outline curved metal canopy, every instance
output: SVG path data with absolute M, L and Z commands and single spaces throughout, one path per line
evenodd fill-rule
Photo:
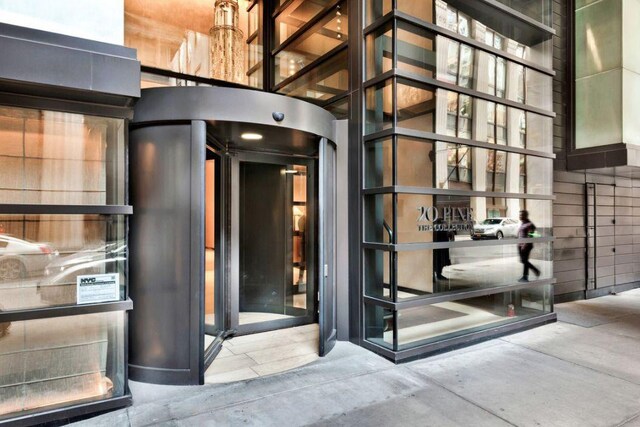
M 144 89 L 141 98 L 136 105 L 132 124 L 139 124 L 191 120 L 203 120 L 214 126 L 220 122 L 229 122 L 268 126 L 304 132 L 333 140 L 333 124 L 335 117 L 323 108 L 301 100 L 276 94 L 246 89 L 196 86 L 194 87 L 168 87 Z M 278 123 L 273 117 L 273 113 L 284 113 L 284 119 Z

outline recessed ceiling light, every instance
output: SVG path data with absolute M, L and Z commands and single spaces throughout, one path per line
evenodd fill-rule
M 245 140 L 260 140 L 264 137 L 260 134 L 254 133 L 243 133 L 242 135 L 241 133 L 241 138 Z

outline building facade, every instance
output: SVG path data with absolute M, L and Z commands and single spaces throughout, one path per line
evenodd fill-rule
M 0 2 L 0 212 L 0 423 L 31 424 L 76 417 L 131 404 L 128 379 L 164 384 L 203 384 L 205 371 L 228 337 L 319 322 L 319 355 L 328 354 L 336 340 L 348 340 L 398 363 L 554 321 L 553 302 L 592 297 L 638 285 L 635 232 L 640 183 L 635 175 L 635 104 L 624 94 L 635 87 L 637 55 L 624 40 L 636 38 L 630 21 L 635 3 L 617 0 L 590 3 L 559 0 L 74 0 Z M 613 22 L 624 30 L 620 36 L 606 30 Z

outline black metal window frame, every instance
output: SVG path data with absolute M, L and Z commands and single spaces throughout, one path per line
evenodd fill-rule
M 364 37 L 393 20 L 399 20 L 419 28 L 427 31 L 467 45 L 477 50 L 483 51 L 490 54 L 537 71 L 552 77 L 556 74 L 554 70 L 533 62 L 526 60 L 508 52 L 494 47 L 472 38 L 465 36 L 433 23 L 427 22 L 414 17 L 398 10 L 392 10 L 392 11 L 377 19 L 365 28 L 363 33 Z
M 0 425 L 18 423 L 33 424 L 59 420 L 62 414 L 67 418 L 86 415 L 90 411 L 96 412 L 120 408 L 131 404 L 131 395 L 128 384 L 128 343 L 129 339 L 128 322 L 128 314 L 133 308 L 133 302 L 129 296 L 129 284 L 125 280 L 124 289 L 124 299 L 116 301 L 76 305 L 64 305 L 4 311 L 0 313 L 0 323 L 5 323 L 103 313 L 121 312 L 124 316 L 123 335 L 123 350 L 124 354 L 123 365 L 123 381 L 124 391 L 122 396 L 87 402 L 72 402 L 67 405 L 41 408 L 24 414 L 14 413 L 0 420 Z M 133 207 L 127 204 L 129 199 L 128 181 L 129 158 L 127 149 L 129 136 L 125 132 L 124 175 L 124 205 L 73 205 L 51 204 L 0 204 L 0 215 L 91 215 L 124 216 L 124 236 L 128 250 L 129 218 L 133 213 Z M 129 118 L 133 112 L 127 108 L 117 108 L 49 98 L 27 97 L 17 95 L 9 97 L 10 102 L 2 102 L 1 106 L 43 110 L 122 119 L 124 128 L 128 128 Z M 127 256 L 124 265 L 124 278 L 129 278 L 129 257 Z
M 274 63 L 276 55 L 280 52 L 284 51 L 289 46 L 294 43 L 331 13 L 337 5 L 343 2 L 349 7 L 349 0 L 332 0 L 316 15 L 297 30 L 282 43 L 278 45 L 275 40 L 275 33 L 271 34 L 271 43 L 272 49 L 267 49 L 270 53 L 270 58 L 271 68 L 275 69 Z M 348 28 L 348 36 L 343 42 L 323 55 L 317 58 L 292 75 L 275 85 L 275 74 L 269 84 L 272 92 L 277 92 L 286 86 L 333 59 L 338 55 L 348 49 L 349 43 L 352 33 L 351 29 Z M 274 27 L 276 18 L 287 9 L 286 8 L 296 0 L 288 0 L 279 6 L 274 6 L 274 10 L 271 15 L 271 23 Z M 300 98 L 317 104 L 322 106 L 333 103 L 346 96 L 348 89 L 343 92 L 335 95 L 331 98 L 320 102 L 316 100 L 305 98 Z M 345 19 L 346 25 L 349 25 L 349 20 Z M 349 10 L 347 14 L 352 14 Z
M 441 189 L 398 185 L 398 137 L 408 137 L 430 143 L 437 141 L 459 144 L 550 159 L 556 156 L 551 152 L 532 150 L 522 147 L 503 145 L 398 127 L 398 82 L 436 93 L 437 89 L 443 89 L 505 106 L 551 118 L 556 117 L 554 112 L 510 100 L 408 72 L 398 69 L 398 21 L 406 22 L 421 30 L 426 30 L 436 35 L 441 35 L 493 55 L 551 76 L 555 75 L 554 71 L 439 26 L 413 17 L 397 10 L 397 0 L 392 0 L 392 8 L 390 12 L 379 18 L 363 30 L 363 40 L 376 31 L 393 29 L 392 42 L 392 62 L 391 69 L 367 80 L 367 69 L 362 70 L 362 116 L 366 118 L 366 89 L 392 85 L 391 106 L 391 119 L 386 129 L 367 133 L 367 123 L 364 119 L 360 125 L 363 136 L 362 141 L 364 146 L 382 139 L 391 139 L 392 145 L 391 163 L 392 185 L 370 188 L 366 187 L 366 152 L 362 150 L 360 160 L 365 167 L 361 168 L 359 177 L 361 218 L 366 218 L 367 205 L 365 199 L 373 195 L 390 195 L 392 199 L 392 224 L 388 243 L 374 243 L 366 241 L 365 221 L 360 224 L 359 274 L 362 282 L 365 275 L 364 252 L 372 250 L 388 252 L 390 300 L 365 295 L 365 286 L 360 283 L 360 345 L 396 361 L 425 354 L 483 337 L 493 336 L 521 328 L 525 325 L 551 321 L 555 318 L 553 313 L 541 314 L 534 319 L 528 319 L 492 328 L 487 331 L 473 331 L 443 342 L 420 344 L 413 348 L 403 350 L 399 349 L 398 330 L 398 310 L 475 297 L 503 293 L 528 288 L 539 288 L 555 284 L 554 278 L 521 283 L 517 282 L 487 288 L 422 295 L 398 301 L 398 253 L 409 251 L 466 247 L 504 246 L 522 243 L 543 243 L 551 247 L 554 237 L 508 239 L 508 241 L 474 241 L 411 243 L 398 243 L 397 231 L 398 213 L 398 195 L 403 194 L 414 194 L 480 197 L 497 197 L 526 200 L 555 200 L 554 195 L 538 195 L 515 193 Z M 388 311 L 393 320 L 393 337 L 391 349 L 367 340 L 367 306 L 380 307 Z M 367 63 L 366 55 L 370 52 L 366 52 L 362 62 Z

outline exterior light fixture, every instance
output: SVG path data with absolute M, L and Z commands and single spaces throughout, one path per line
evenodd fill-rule
M 262 140 L 263 136 L 261 134 L 253 133 L 242 133 L 241 136 L 242 139 L 247 140 Z

